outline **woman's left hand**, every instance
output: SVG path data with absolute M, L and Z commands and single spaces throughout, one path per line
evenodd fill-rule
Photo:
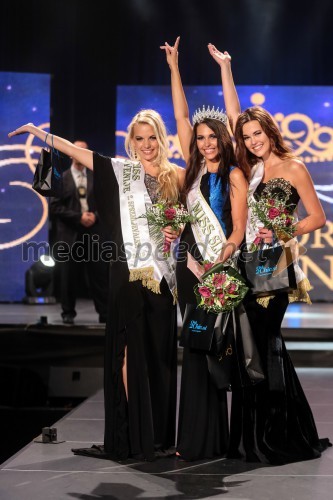
M 169 243 L 171 243 L 177 239 L 181 233 L 181 229 L 175 230 L 170 226 L 167 226 L 161 229 L 162 233 L 163 232 L 165 240 L 166 241 Z
M 223 53 L 216 48 L 213 44 L 209 43 L 208 45 L 208 49 L 211 55 L 216 62 L 221 66 L 225 64 L 230 64 L 231 58 L 231 57 L 227 51 Z

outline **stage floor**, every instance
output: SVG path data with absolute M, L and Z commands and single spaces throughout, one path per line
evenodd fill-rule
M 0 466 L 0 500 L 93 499 L 124 500 L 137 498 L 162 499 L 205 499 L 214 498 L 226 500 L 238 499 L 269 500 L 307 500 L 332 498 L 333 484 L 333 448 L 329 448 L 319 459 L 282 466 L 266 466 L 225 459 L 185 463 L 173 458 L 159 459 L 153 463 L 136 461 L 130 461 L 122 463 L 73 455 L 71 449 L 77 447 L 88 447 L 94 444 L 101 444 L 103 440 L 103 394 L 101 390 L 53 425 L 57 428 L 58 439 L 65 442 L 54 444 L 31 443 Z M 333 369 L 304 368 L 297 371 L 313 411 L 320 436 L 333 439 Z
M 21 303 L 0 303 L 0 324 L 35 324 L 39 322 L 41 317 L 47 317 L 48 324 L 55 325 L 62 325 L 61 311 L 61 307 L 59 303 L 53 304 L 45 304 L 29 305 Z M 292 303 L 288 307 L 282 326 L 285 328 L 316 328 L 324 329 L 333 328 L 333 303 L 315 303 L 311 305 L 300 303 Z M 98 324 L 98 316 L 94 308 L 92 301 L 87 299 L 79 299 L 77 302 L 77 316 L 75 319 L 75 325 L 88 325 L 90 326 Z M 178 313 L 178 325 L 181 326 L 181 317 Z
M 0 304 L 0 318 L 1 362 L 22 366 L 26 365 L 47 367 L 49 390 L 53 395 L 87 397 L 84 402 L 53 425 L 57 428 L 59 444 L 30 443 L 0 466 L 0 500 L 27 499 L 41 500 L 73 498 L 90 499 L 96 498 L 117 499 L 149 498 L 154 499 L 209 498 L 271 500 L 307 500 L 332 498 L 333 485 L 333 448 L 328 449 L 320 459 L 277 467 L 248 464 L 226 459 L 185 463 L 174 458 L 160 459 L 153 463 L 131 461 L 123 463 L 72 455 L 71 448 L 101 444 L 103 439 L 103 350 L 105 325 L 99 324 L 92 301 L 80 299 L 77 304 L 77 315 L 74 326 L 62 325 L 60 305 Z M 283 333 L 289 350 L 312 408 L 321 438 L 329 437 L 333 442 L 333 303 L 321 303 L 310 306 L 305 304 L 290 304 L 283 323 Z M 82 378 L 80 384 L 72 382 L 71 375 L 80 371 Z M 182 348 L 178 356 L 181 363 Z M 178 314 L 178 326 L 182 322 Z M 24 419 L 19 426 L 25 427 Z M 181 368 L 179 363 L 179 384 Z

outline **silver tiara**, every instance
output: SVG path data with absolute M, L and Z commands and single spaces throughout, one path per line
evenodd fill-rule
M 211 109 L 208 105 L 208 107 L 206 110 L 204 105 L 201 110 L 199 107 L 195 112 L 192 117 L 192 124 L 195 125 L 196 123 L 200 123 L 205 119 L 207 118 L 214 119 L 221 121 L 224 125 L 227 125 L 227 115 L 221 110 L 220 112 L 219 107 L 215 109 L 214 105 Z

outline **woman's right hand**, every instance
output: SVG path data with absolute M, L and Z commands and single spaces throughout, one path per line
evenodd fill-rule
M 178 66 L 178 48 L 180 39 L 179 35 L 175 42 L 174 46 L 170 46 L 166 41 L 164 46 L 160 46 L 161 49 L 165 51 L 166 57 L 167 62 L 170 67 Z
M 227 51 L 223 53 L 218 50 L 213 44 L 209 43 L 208 48 L 209 52 L 215 61 L 221 66 L 225 64 L 230 64 L 231 58 L 231 57 Z
M 273 231 L 270 230 L 264 227 L 263 228 L 259 228 L 259 230 L 257 234 L 256 233 L 256 237 L 260 238 L 263 242 L 264 243 L 268 244 L 272 244 L 273 240 Z
M 182 233 L 183 227 L 176 230 L 174 230 L 171 226 L 167 226 L 161 229 L 161 230 L 164 235 L 165 241 L 168 241 L 166 242 L 171 243 L 177 239 L 180 235 Z
M 31 133 L 32 129 L 34 126 L 34 124 L 33 123 L 29 123 L 20 127 L 9 133 L 8 132 L 8 137 L 10 138 L 14 136 L 19 135 L 26 133 Z

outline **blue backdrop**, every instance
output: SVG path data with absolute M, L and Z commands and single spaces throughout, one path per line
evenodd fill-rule
M 26 269 L 33 263 L 32 254 L 26 262 L 24 256 L 24 243 L 34 241 L 38 244 L 48 241 L 48 207 L 47 200 L 42 198 L 30 188 L 36 163 L 41 149 L 41 142 L 29 135 L 16 136 L 9 140 L 7 136 L 8 132 L 23 124 L 31 122 L 48 130 L 49 126 L 50 100 L 50 76 L 45 74 L 7 73 L 0 73 L 0 112 L 1 116 L 0 129 L 0 267 L 1 271 L 0 290 L 0 301 L 21 301 L 24 296 L 24 277 Z

